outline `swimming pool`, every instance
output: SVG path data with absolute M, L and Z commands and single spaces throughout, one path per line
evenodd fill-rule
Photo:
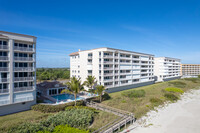
M 70 94 L 60 94 L 62 95 L 51 96 L 54 98 L 58 101 L 64 101 L 64 102 L 68 100 L 74 101 L 75 100 L 74 95 Z M 76 100 L 79 100 L 84 99 L 84 98 L 77 96 Z

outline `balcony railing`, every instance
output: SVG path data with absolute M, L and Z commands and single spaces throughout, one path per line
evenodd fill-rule
M 107 58 L 108 57 L 109 58 L 113 58 L 115 56 L 111 55 L 104 55 L 103 57 Z
M 6 45 L 0 45 L 0 49 L 8 49 L 8 46 Z
M 113 64 L 113 61 L 104 61 L 104 64 Z
M 8 71 L 10 69 L 7 67 L 0 67 L 0 71 Z
M 0 89 L 0 94 L 7 93 L 9 92 L 9 89 Z
M 34 48 L 19 47 L 15 46 L 14 46 L 14 50 L 21 51 L 22 51 L 35 52 Z
M 33 90 L 34 90 L 34 86 L 29 86 L 25 87 L 20 87 L 14 88 L 14 92 L 26 91 Z
M 34 77 L 16 77 L 15 76 L 14 81 L 25 81 L 34 80 Z
M 0 56 L 0 60 L 8 60 L 8 57 L 6 56 Z
M 105 76 L 113 76 L 113 73 L 104 73 Z
M 30 57 L 14 57 L 14 60 L 19 61 L 34 61 L 34 58 Z
M 15 66 L 14 71 L 34 71 L 34 68 L 32 67 L 16 67 Z
M 30 96 L 31 97 L 22 97 L 14 99 L 14 102 L 17 103 L 21 102 L 30 101 L 34 100 L 34 98 Z
M 5 83 L 3 82 L 8 82 L 10 80 L 7 78 L 2 78 L 1 77 L 0 82 Z
M 108 70 L 113 69 L 113 67 L 104 67 L 104 70 Z

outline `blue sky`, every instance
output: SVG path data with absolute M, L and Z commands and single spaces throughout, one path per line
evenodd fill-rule
M 78 50 L 79 49 L 83 50 L 101 47 L 109 47 L 153 54 L 156 56 L 163 56 L 174 57 L 182 59 L 182 63 L 200 63 L 200 1 L 196 0 L 139 0 L 70 0 L 61 1 L 59 0 L 16 0 L 0 0 L 0 30 L 33 35 L 37 37 L 37 67 L 69 67 L 69 54 Z

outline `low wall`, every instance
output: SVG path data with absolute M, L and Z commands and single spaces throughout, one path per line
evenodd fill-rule
M 0 116 L 6 115 L 19 112 L 23 111 L 30 110 L 32 105 L 36 104 L 36 103 L 35 99 L 34 101 L 32 101 L 21 103 L 12 104 L 1 106 L 0 107 Z
M 117 87 L 109 88 L 105 90 L 106 92 L 111 93 L 125 90 L 139 87 L 148 85 L 153 84 L 156 82 L 154 81 L 149 81 L 151 82 L 146 82 L 135 84 L 123 86 Z
M 175 77 L 171 78 L 163 79 L 163 81 L 168 81 L 178 79 L 182 78 L 181 77 L 180 75 L 179 77 Z

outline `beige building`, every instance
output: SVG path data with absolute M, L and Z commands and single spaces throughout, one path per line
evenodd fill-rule
M 14 33 L 2 31 L 0 31 L 0 115 L 3 115 L 20 111 L 30 109 L 31 106 L 36 103 L 36 68 L 36 37 L 28 35 Z
M 154 83 L 154 55 L 148 54 L 129 51 L 117 49 L 110 48 L 104 47 L 106 48 L 100 48 L 89 50 L 80 51 L 73 53 L 70 54 L 70 75 L 71 77 L 75 76 L 76 77 L 80 77 L 84 82 L 88 75 L 90 75 L 95 76 L 98 82 L 98 84 L 103 85 L 106 87 L 108 92 L 120 91 L 120 90 L 133 88 L 136 87 L 150 84 Z
M 181 68 L 182 76 L 196 76 L 200 75 L 200 64 L 181 64 Z
M 165 57 L 157 57 L 155 58 L 154 75 L 156 76 L 156 80 L 159 81 L 166 81 L 176 79 L 181 77 L 181 61 L 180 59 Z

